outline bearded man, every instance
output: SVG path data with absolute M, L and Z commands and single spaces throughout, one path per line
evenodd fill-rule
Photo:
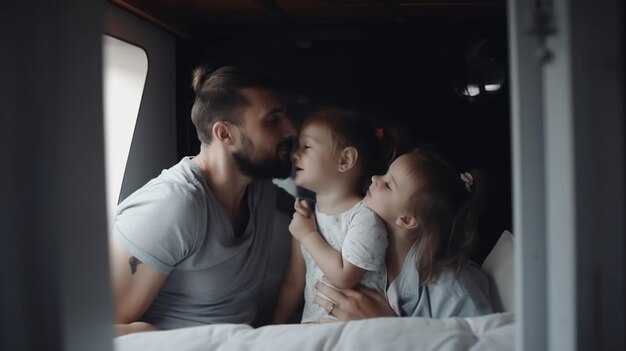
M 252 323 L 257 313 L 257 301 L 269 263 L 274 227 L 273 219 L 282 190 L 272 184 L 271 178 L 285 178 L 291 174 L 291 146 L 297 133 L 285 112 L 285 107 L 277 91 L 263 80 L 243 73 L 235 67 L 223 67 L 213 72 L 201 67 L 193 72 L 195 99 L 191 114 L 201 144 L 200 153 L 193 157 L 186 157 L 132 194 L 118 206 L 110 242 L 111 269 L 117 334 L 156 329 L 169 329 L 214 323 Z

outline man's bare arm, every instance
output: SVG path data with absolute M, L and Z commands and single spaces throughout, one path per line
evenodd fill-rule
M 287 271 L 280 289 L 276 307 L 272 322 L 274 324 L 280 324 L 289 322 L 303 298 L 303 294 L 305 285 L 306 266 L 300 250 L 300 243 L 296 240 L 292 240 L 290 260 Z
M 109 243 L 111 277 L 115 309 L 115 317 L 116 323 L 131 323 L 137 321 L 143 314 L 151 304 L 167 278 L 166 274 L 157 271 L 142 262 L 132 255 L 124 248 L 114 238 L 110 238 Z

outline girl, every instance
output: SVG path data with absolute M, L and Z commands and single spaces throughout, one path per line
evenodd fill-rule
M 469 262 L 468 257 L 475 241 L 477 220 L 484 203 L 484 186 L 482 172 L 475 171 L 459 174 L 435 153 L 419 149 L 395 159 L 385 176 L 375 176 L 364 200 L 366 205 L 383 219 L 389 234 L 389 245 L 386 258 L 389 285 L 387 291 L 387 299 L 378 292 L 361 288 L 357 290 L 329 288 L 323 284 L 315 284 L 320 294 L 314 300 L 338 318 L 344 320 L 383 316 L 415 316 L 437 318 L 476 316 L 493 312 L 488 297 L 488 279 L 475 264 Z
M 314 322 L 328 317 L 328 312 L 312 302 L 315 295 L 313 284 L 324 278 L 330 285 L 340 288 L 352 288 L 359 283 L 381 293 L 386 289 L 385 251 L 387 246 L 387 235 L 383 222 L 363 204 L 362 199 L 371 175 L 381 173 L 392 155 L 385 156 L 381 151 L 381 143 L 372 125 L 350 110 L 328 109 L 317 113 L 308 118 L 303 125 L 299 137 L 299 146 L 293 156 L 295 172 L 295 184 L 316 193 L 316 203 L 314 213 L 305 200 L 296 199 L 294 216 L 289 228 L 294 238 L 288 270 L 280 292 L 273 323 L 287 323 L 300 304 L 303 291 L 305 303 L 301 322 Z

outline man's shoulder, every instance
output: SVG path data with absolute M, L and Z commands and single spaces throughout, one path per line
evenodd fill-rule
M 185 164 L 185 158 L 181 162 L 169 168 L 162 171 L 160 175 L 148 181 L 145 185 L 138 189 L 129 196 L 120 204 L 120 208 L 124 208 L 139 203 L 166 202 L 170 205 L 182 205 L 187 202 L 190 205 L 203 201 L 206 195 L 201 180 L 192 172 L 190 166 Z
M 192 185 L 198 188 L 202 188 L 202 174 L 198 167 L 193 163 L 189 157 L 184 157 L 181 161 L 167 169 L 163 170 L 160 175 L 153 179 L 151 182 L 160 183 L 166 183 L 182 185 Z
M 189 157 L 185 157 L 178 163 L 169 168 L 162 171 L 160 175 L 150 181 L 146 186 L 154 186 L 177 189 L 191 193 L 195 193 L 198 192 L 203 194 L 205 190 L 203 178 L 201 172 Z

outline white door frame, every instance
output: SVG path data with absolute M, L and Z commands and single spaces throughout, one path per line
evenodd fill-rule
M 625 204 L 624 98 L 623 5 L 620 0 L 593 2 L 561 0 L 542 1 L 508 0 L 511 80 L 514 230 L 516 237 L 516 291 L 517 331 L 516 346 L 518 350 L 583 350 L 624 349 L 625 343 L 622 333 L 625 328 Z M 542 40 L 527 33 L 532 21 L 533 5 L 541 4 L 552 16 L 554 31 Z M 543 61 L 538 59 L 537 52 L 551 54 Z

